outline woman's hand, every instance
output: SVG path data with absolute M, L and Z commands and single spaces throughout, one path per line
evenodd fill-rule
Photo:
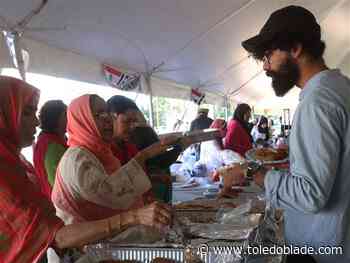
M 144 225 L 154 227 L 160 230 L 162 230 L 171 223 L 171 210 L 169 206 L 158 202 L 153 202 L 153 203 L 142 208 L 129 211 L 114 216 L 106 219 L 71 224 L 66 226 L 62 226 L 56 233 L 52 246 L 58 249 L 61 249 L 77 247 L 81 247 L 85 245 L 102 239 L 111 237 L 123 231 L 129 227 L 139 225 Z
M 153 202 L 152 204 L 136 210 L 135 213 L 135 218 L 137 222 L 135 223 L 139 224 L 154 227 L 160 230 L 161 230 L 166 226 L 167 226 L 171 224 L 171 209 L 168 205 L 157 202 Z

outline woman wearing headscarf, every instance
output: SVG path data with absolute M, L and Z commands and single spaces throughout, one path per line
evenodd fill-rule
M 140 114 L 141 113 L 134 101 L 124 96 L 117 95 L 110 98 L 107 102 L 108 111 L 113 115 L 114 129 L 114 139 L 112 149 L 114 154 L 119 160 L 121 164 L 125 164 L 131 160 L 136 154 L 141 153 L 148 147 L 153 147 L 160 143 L 158 136 L 151 127 L 143 125 L 139 126 Z M 150 176 L 152 183 L 152 187 L 153 193 L 157 199 L 167 202 L 171 202 L 171 179 L 169 171 L 169 166 L 175 162 L 182 150 L 182 146 L 186 143 L 182 138 L 178 144 L 174 146 L 172 150 L 154 157 L 150 156 L 145 163 L 145 169 Z
M 226 135 L 224 143 L 224 148 L 232 150 L 240 154 L 244 157 L 247 151 L 252 148 L 252 139 L 250 135 L 249 122 L 248 122 L 250 118 L 251 114 L 251 109 L 248 104 L 242 103 L 243 104 L 238 104 L 235 110 L 233 118 L 229 121 Z
M 142 113 L 137 106 L 135 102 L 128 98 L 120 95 L 116 95 L 107 100 L 107 106 L 109 111 L 113 117 L 115 133 L 114 134 L 115 138 L 114 142 L 116 147 L 112 147 L 113 151 L 122 164 L 124 164 L 132 158 L 136 153 L 145 149 L 153 144 L 159 143 L 160 139 L 154 129 L 148 125 Z M 181 147 L 177 147 L 177 148 L 157 156 L 146 161 L 146 166 L 156 165 L 167 169 L 171 164 L 175 162 L 178 156 L 182 151 Z M 182 146 L 186 147 L 188 143 Z M 184 144 L 184 140 L 180 141 Z
M 135 102 L 128 98 L 120 95 L 116 95 L 111 98 L 107 101 L 107 105 L 108 111 L 112 114 L 114 125 L 114 136 L 112 146 L 112 150 L 114 154 L 121 163 L 123 165 L 132 159 L 139 151 L 139 150 L 135 144 L 131 142 L 129 138 L 131 133 L 136 125 L 138 121 L 137 114 L 139 110 Z
M 201 149 L 200 162 L 207 165 L 207 169 L 210 173 L 213 169 L 210 169 L 210 164 L 214 164 L 218 163 L 218 159 L 220 159 L 220 152 L 225 149 L 224 148 L 223 143 L 223 139 L 221 138 L 224 138 L 226 134 L 226 121 L 222 119 L 215 119 L 211 125 L 210 124 L 210 128 L 215 129 L 219 129 L 222 137 L 218 138 L 214 140 L 203 142 L 201 144 Z
M 41 131 L 34 146 L 33 156 L 34 166 L 36 171 L 37 181 L 43 194 L 51 201 L 51 194 L 57 167 L 60 160 L 67 148 L 66 135 L 66 125 L 67 121 L 66 116 L 66 110 L 67 106 L 60 100 L 50 100 L 45 103 L 40 110 L 39 117 Z
M 260 116 L 257 125 L 254 126 L 251 132 L 251 135 L 255 143 L 259 143 L 258 144 L 262 142 L 263 143 L 269 140 L 269 136 L 268 119 L 264 116 Z
M 126 211 L 142 207 L 146 204 L 143 195 L 151 189 L 151 183 L 143 169 L 144 161 L 155 152 L 164 152 L 169 145 L 160 145 L 135 156 L 123 166 L 113 154 L 111 147 L 113 136 L 112 116 L 108 113 L 105 101 L 97 95 L 83 95 L 73 100 L 67 110 L 67 118 L 68 148 L 61 160 L 57 170 L 55 183 L 52 195 L 52 200 L 56 208 L 57 214 L 67 224 L 74 222 L 97 220 Z
M 20 154 L 21 149 L 31 145 L 34 139 L 35 128 L 38 124 L 36 113 L 39 96 L 39 91 L 25 82 L 14 78 L 1 76 L 0 81 L 0 249 L 0 263 L 35 263 L 39 261 L 49 246 L 61 251 L 66 248 L 79 247 L 111 236 L 116 233 L 123 231 L 126 227 L 140 223 L 134 212 L 130 212 L 97 221 L 74 224 L 67 226 L 63 226 L 63 222 L 56 216 L 54 208 L 51 204 L 34 186 L 27 176 L 27 172 L 33 173 L 34 169 L 28 166 L 28 162 L 24 163 L 21 159 Z M 148 222 L 143 220 L 143 223 L 160 227 L 169 222 L 169 213 L 165 207 L 159 206 L 150 206 L 144 209 L 140 218 L 148 218 Z M 164 221 L 156 221 L 148 216 L 160 218 Z

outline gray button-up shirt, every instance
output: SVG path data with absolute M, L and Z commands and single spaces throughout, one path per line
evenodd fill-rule
M 276 207 L 285 209 L 285 231 L 288 244 L 301 246 L 306 245 L 315 247 L 343 245 L 343 252 L 347 254 L 349 258 L 346 262 L 350 262 L 350 80 L 337 70 L 325 70 L 312 77 L 306 84 L 300 95 L 300 101 L 294 116 L 290 138 L 290 169 L 289 173 L 278 171 L 271 171 L 267 173 L 265 180 L 266 198 Z M 325 257 L 317 258 L 320 262 L 343 262 L 345 256 L 334 258 Z

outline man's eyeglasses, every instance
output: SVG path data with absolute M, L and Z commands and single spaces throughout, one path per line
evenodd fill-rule
M 265 51 L 262 61 L 263 63 L 267 63 L 269 66 L 271 63 L 271 57 L 273 53 L 274 50 L 269 50 Z

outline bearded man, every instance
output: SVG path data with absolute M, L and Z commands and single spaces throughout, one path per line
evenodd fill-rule
M 295 112 L 289 140 L 290 149 L 289 153 L 290 165 L 290 171 L 284 171 L 261 169 L 254 174 L 254 182 L 265 188 L 266 199 L 271 205 L 284 209 L 285 213 L 285 232 L 288 245 L 313 247 L 314 251 L 309 250 L 308 262 L 350 262 L 350 127 L 350 80 L 337 69 L 330 69 L 326 66 L 323 56 L 325 44 L 321 39 L 321 28 L 313 14 L 304 8 L 297 6 L 289 6 L 273 12 L 257 36 L 242 42 L 242 46 L 257 59 L 262 61 L 266 75 L 272 78 L 272 86 L 277 96 L 283 96 L 295 86 L 301 89 L 299 104 Z M 334 255 L 326 255 L 325 246 L 340 246 L 341 249 L 333 250 Z M 287 256 L 287 262 L 300 261 L 300 257 Z M 230 176 L 240 176 L 238 172 Z

